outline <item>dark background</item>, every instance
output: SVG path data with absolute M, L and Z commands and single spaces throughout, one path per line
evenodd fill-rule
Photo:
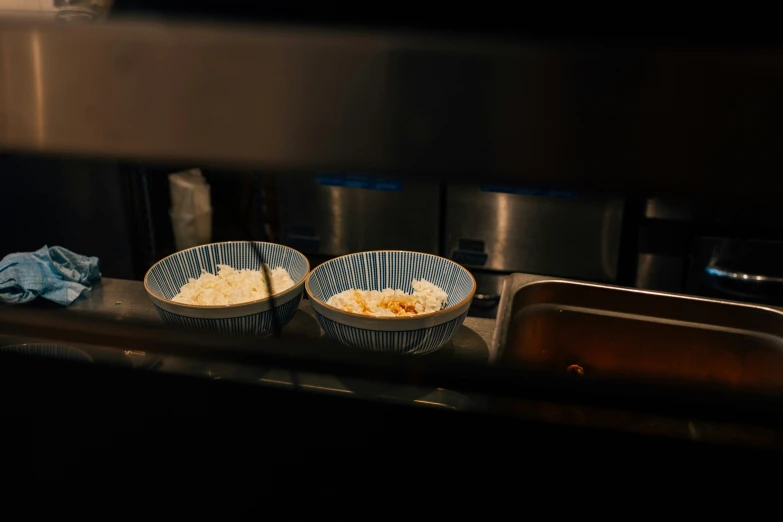
M 646 6 L 592 3 L 586 6 L 567 2 L 490 2 L 432 4 L 417 2 L 372 3 L 364 4 L 331 2 L 327 4 L 296 2 L 277 3 L 236 0 L 215 1 L 195 0 L 115 0 L 111 16 L 149 16 L 198 20 L 220 20 L 247 23 L 301 24 L 376 30 L 387 29 L 471 36 L 489 36 L 544 43 L 629 47 L 702 47 L 757 48 L 761 46 L 781 47 L 783 36 L 768 13 L 733 6 L 724 10 L 711 5 L 709 9 L 682 4 Z

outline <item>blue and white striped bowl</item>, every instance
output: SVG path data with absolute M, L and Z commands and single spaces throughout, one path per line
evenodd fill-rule
M 208 244 L 180 251 L 161 260 L 151 267 L 144 279 L 145 289 L 165 323 L 224 333 L 251 335 L 265 335 L 273 332 L 275 318 L 280 328 L 288 323 L 297 311 L 302 295 L 304 283 L 310 267 L 306 257 L 294 249 L 274 243 L 255 242 L 263 257 L 266 264 L 273 268 L 284 267 L 295 283 L 293 287 L 264 299 L 240 304 L 220 306 L 203 306 L 182 304 L 171 300 L 190 278 L 198 278 L 203 270 L 216 274 L 218 264 L 225 264 L 237 269 L 247 269 L 260 270 L 260 261 L 252 242 L 243 241 Z
M 464 321 L 476 288 L 476 281 L 467 269 L 447 259 L 429 254 L 403 251 L 374 251 L 351 254 L 333 259 L 315 268 L 306 279 L 306 288 L 320 326 L 328 336 L 346 345 L 377 352 L 404 354 L 426 354 L 436 350 L 448 342 Z M 442 288 L 448 295 L 447 306 L 442 310 L 434 313 L 408 317 L 374 317 L 342 311 L 326 304 L 331 296 L 353 288 L 365 290 L 401 289 L 409 293 L 413 292 L 411 280 L 423 278 Z

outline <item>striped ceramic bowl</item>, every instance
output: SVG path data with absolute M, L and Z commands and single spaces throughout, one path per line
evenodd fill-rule
M 255 242 L 244 241 L 207 244 L 180 251 L 161 260 L 151 267 L 144 279 L 145 289 L 165 323 L 224 333 L 251 335 L 265 335 L 273 332 L 275 320 L 280 328 L 288 323 L 294 316 L 301 300 L 305 279 L 309 271 L 309 264 L 305 256 L 292 248 L 273 243 Z M 259 248 L 266 264 L 273 268 L 284 267 L 295 282 L 293 287 L 265 299 L 233 305 L 215 306 L 203 306 L 182 304 L 171 300 L 190 278 L 198 278 L 203 270 L 215 274 L 219 263 L 238 269 L 260 269 L 261 265 L 256 248 Z
M 312 271 L 306 281 L 306 288 L 320 326 L 328 336 L 350 346 L 378 352 L 405 354 L 426 354 L 436 350 L 448 342 L 463 322 L 476 289 L 476 281 L 467 269 L 447 259 L 429 254 L 403 251 L 375 251 L 350 254 L 325 262 Z M 408 293 L 413 293 L 412 280 L 423 278 L 442 288 L 449 295 L 446 307 L 439 312 L 409 317 L 373 317 L 342 311 L 326 304 L 331 296 L 352 288 L 366 290 L 401 289 Z

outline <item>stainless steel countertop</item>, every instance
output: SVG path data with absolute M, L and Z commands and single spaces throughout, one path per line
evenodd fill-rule
M 286 370 L 247 368 L 228 363 L 220 363 L 182 357 L 148 355 L 141 345 L 137 351 L 124 351 L 113 348 L 67 343 L 89 353 L 97 363 L 116 364 L 141 368 L 154 368 L 160 371 L 196 375 L 216 379 L 227 379 L 272 386 L 295 386 L 305 390 L 346 395 L 350 394 L 380 400 L 404 402 L 458 409 L 475 408 L 484 403 L 480 397 L 470 397 L 447 390 L 397 386 L 355 380 L 339 379 L 331 375 L 295 374 Z M 55 306 L 43 301 L 34 304 L 40 314 L 72 317 L 76 322 L 81 318 L 95 318 L 143 326 L 158 325 L 162 323 L 141 282 L 127 280 L 104 278 L 82 297 L 68 307 Z M 468 317 L 464 324 L 449 343 L 435 353 L 423 356 L 432 361 L 448 361 L 483 364 L 489 362 L 489 350 L 494 330 L 494 320 Z M 295 318 L 281 331 L 281 337 L 300 335 L 320 339 L 323 335 L 316 321 L 314 312 L 307 299 L 303 299 Z M 35 336 L 21 338 L 0 335 L 0 346 L 35 341 Z
M 78 315 L 85 314 L 97 315 L 111 320 L 139 323 L 160 323 L 161 321 L 141 282 L 128 280 L 105 278 L 95 285 L 89 293 L 68 307 L 47 310 L 47 313 L 57 313 Z M 495 321 L 490 319 L 468 317 L 463 325 L 451 341 L 437 352 L 426 357 L 458 360 L 462 362 L 489 362 L 489 349 L 494 331 Z M 283 337 L 292 332 L 320 339 L 322 333 L 316 321 L 314 312 L 307 299 L 303 299 L 297 313 L 293 319 L 281 332 Z
M 440 388 L 393 384 L 365 379 L 338 377 L 334 375 L 294 372 L 283 368 L 261 367 L 221 362 L 183 355 L 157 355 L 151 351 L 145 353 L 143 345 L 136 351 L 126 351 L 116 348 L 68 343 L 71 346 L 88 351 L 97 364 L 116 364 L 143 370 L 197 376 L 208 379 L 237 381 L 252 385 L 297 389 L 305 392 L 320 393 L 441 409 L 480 411 L 514 416 L 534 421 L 562 423 L 575 426 L 619 429 L 627 432 L 663 435 L 689 440 L 701 440 L 719 443 L 730 442 L 762 447 L 778 440 L 776 431 L 761 427 L 653 414 L 644 411 L 638 413 L 573 404 L 515 397 L 498 399 Z M 98 324 L 96 318 L 119 324 L 162 327 L 162 323 L 140 282 L 112 279 L 104 279 L 86 295 L 69 307 L 56 306 L 44 301 L 21 306 L 31 308 L 40 323 L 85 320 L 85 325 Z M 423 356 L 433 361 L 487 363 L 495 322 L 489 319 L 469 318 L 448 345 L 434 354 Z M 299 311 L 291 323 L 283 330 L 282 337 L 308 336 L 321 340 L 321 333 L 308 302 L 304 300 Z M 14 338 L 0 334 L 0 347 L 11 343 L 36 341 L 35 337 Z M 324 349 L 339 348 L 323 339 Z M 292 349 L 302 344 L 291 342 Z M 536 279 L 540 277 L 520 275 Z

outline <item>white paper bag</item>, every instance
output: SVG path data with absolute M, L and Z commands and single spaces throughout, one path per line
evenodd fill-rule
M 212 216 L 212 211 L 209 186 L 199 169 L 191 169 L 186 171 L 169 174 L 169 181 L 172 205 L 170 211 L 176 247 L 179 250 L 205 244 L 211 242 Z

